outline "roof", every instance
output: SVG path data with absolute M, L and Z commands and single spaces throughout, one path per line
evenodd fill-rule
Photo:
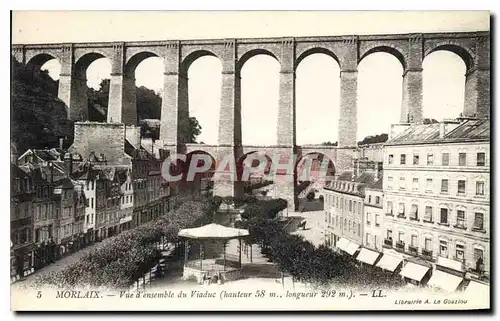
M 413 125 L 386 143 L 386 145 L 400 145 L 453 142 L 464 142 L 474 140 L 490 140 L 490 119 L 481 119 L 479 120 L 467 120 L 462 123 L 444 135 L 444 137 L 440 137 L 440 128 L 444 123 L 423 124 Z
M 179 237 L 184 237 L 198 239 L 232 239 L 244 236 L 248 236 L 249 234 L 248 230 L 226 227 L 216 223 L 212 223 L 198 228 L 184 229 L 178 232 Z
M 445 136 L 446 140 L 463 139 L 490 139 L 490 120 L 468 120 L 460 126 L 455 129 L 449 133 Z
M 367 186 L 366 187 L 373 190 L 382 190 L 383 186 L 383 180 L 382 178 L 376 181 L 372 184 L 367 184 Z

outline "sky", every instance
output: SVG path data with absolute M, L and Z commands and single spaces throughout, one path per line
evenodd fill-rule
M 339 35 L 429 32 L 476 31 L 489 30 L 489 12 L 483 12 L 300 12 L 84 12 L 13 12 L 12 43 L 40 43 L 185 39 Z M 298 145 L 338 141 L 339 96 L 340 92 L 339 67 L 335 60 L 323 54 L 314 54 L 305 59 L 298 65 L 296 85 L 297 141 Z M 358 141 L 369 135 L 388 133 L 390 125 L 399 121 L 402 95 L 402 66 L 395 57 L 384 53 L 375 53 L 364 58 L 358 66 Z M 244 144 L 270 145 L 276 143 L 276 130 L 278 105 L 279 64 L 273 57 L 258 55 L 247 61 L 242 70 L 242 131 Z M 438 51 L 427 56 L 423 63 L 424 117 L 439 119 L 455 117 L 463 110 L 465 64 L 459 57 L 450 52 Z M 221 64 L 217 57 L 202 57 L 194 62 L 188 71 L 190 115 L 198 119 L 203 128 L 198 140 L 212 145 L 217 142 L 220 95 Z M 150 58 L 143 61 L 136 70 L 136 84 L 161 92 L 163 63 L 160 58 Z M 110 62 L 104 58 L 95 61 L 87 70 L 88 85 L 97 89 L 102 78 L 109 78 Z M 55 59 L 43 66 L 56 80 L 61 66 Z

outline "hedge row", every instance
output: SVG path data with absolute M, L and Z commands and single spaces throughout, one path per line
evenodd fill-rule
M 141 226 L 105 240 L 96 248 L 82 256 L 78 261 L 57 272 L 53 272 L 42 275 L 37 279 L 36 286 L 43 285 L 50 285 L 63 287 L 84 286 L 93 286 L 128 287 L 135 280 L 144 274 L 158 257 L 160 253 L 156 248 L 156 243 L 161 241 L 175 243 L 179 240 L 177 236 L 180 229 L 204 225 L 212 221 L 213 208 L 209 202 L 195 201 L 187 201 L 178 208 L 169 213 Z
M 318 285 L 334 284 L 352 287 L 373 288 L 395 288 L 405 285 L 404 281 L 399 276 L 372 266 L 361 266 L 350 256 L 336 252 L 323 245 L 316 247 L 310 242 L 298 235 L 291 235 L 282 230 L 277 222 L 259 218 L 248 221 L 248 227 L 251 239 L 262 245 L 263 251 L 270 259 L 278 265 L 281 271 L 290 274 L 295 280 Z

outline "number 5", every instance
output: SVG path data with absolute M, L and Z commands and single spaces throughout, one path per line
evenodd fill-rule
M 37 297 L 38 299 L 42 297 L 41 291 L 38 291 L 37 293 Z

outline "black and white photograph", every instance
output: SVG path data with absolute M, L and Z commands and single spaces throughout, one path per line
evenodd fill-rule
M 340 311 L 489 310 L 492 268 L 490 200 L 491 129 L 491 13 L 487 11 L 11 11 L 10 98 L 10 293 L 12 311 Z

